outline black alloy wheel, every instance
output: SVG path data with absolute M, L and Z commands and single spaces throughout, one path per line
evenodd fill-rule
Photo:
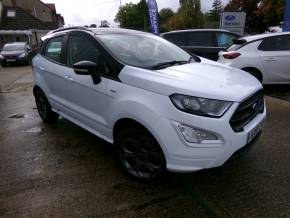
M 143 181 L 149 181 L 160 177 L 165 170 L 165 159 L 162 151 L 159 145 L 153 137 L 145 130 L 137 128 L 138 129 L 131 129 L 123 131 L 119 136 L 117 140 L 117 151 L 119 159 L 123 168 L 128 174 L 136 179 Z

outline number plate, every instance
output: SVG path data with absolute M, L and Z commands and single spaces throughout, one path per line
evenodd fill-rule
M 263 121 L 260 123 L 253 129 L 248 133 L 248 143 L 250 143 L 262 130 L 263 125 L 264 121 Z
M 16 61 L 16 59 L 6 59 L 7 62 L 12 62 Z

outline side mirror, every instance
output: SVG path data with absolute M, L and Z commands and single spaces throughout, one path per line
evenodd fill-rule
M 98 73 L 98 65 L 96 63 L 89 61 L 81 61 L 74 64 L 73 63 L 73 68 L 76 74 L 81 75 L 90 75 L 92 77 L 94 84 L 97 84 L 101 82 L 101 78 L 99 74 Z

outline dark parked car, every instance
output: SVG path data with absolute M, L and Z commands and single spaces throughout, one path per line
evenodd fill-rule
M 30 62 L 31 58 L 31 48 L 29 44 L 25 42 L 15 42 L 13 43 L 9 43 L 5 44 L 0 54 L 1 65 L 4 66 L 5 66 L 10 63 L 28 64 Z
M 175 31 L 164 33 L 160 36 L 166 39 L 181 47 L 189 52 L 200 56 L 206 58 L 216 61 L 218 58 L 218 53 L 222 50 L 224 50 L 233 44 L 233 39 L 239 38 L 240 35 L 223 30 L 215 29 L 194 29 L 192 30 L 185 30 Z

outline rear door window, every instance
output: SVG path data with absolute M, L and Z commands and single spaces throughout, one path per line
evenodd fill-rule
M 262 51 L 290 51 L 290 35 L 278 35 L 280 36 L 269 37 L 263 40 L 261 44 L 259 45 L 258 49 Z
M 63 41 L 64 37 L 63 36 L 60 36 L 53 38 L 49 40 L 46 46 L 46 48 L 44 54 L 47 58 L 56 62 L 61 63 L 62 61 L 62 53 Z
M 179 46 L 186 46 L 187 44 L 187 33 L 183 32 L 185 33 L 173 33 L 164 35 L 164 38 L 173 43 Z
M 203 31 L 199 32 L 188 32 L 188 41 L 187 45 L 189 46 L 193 46 L 210 47 L 217 47 L 216 37 L 215 36 L 214 32 L 206 31 Z

